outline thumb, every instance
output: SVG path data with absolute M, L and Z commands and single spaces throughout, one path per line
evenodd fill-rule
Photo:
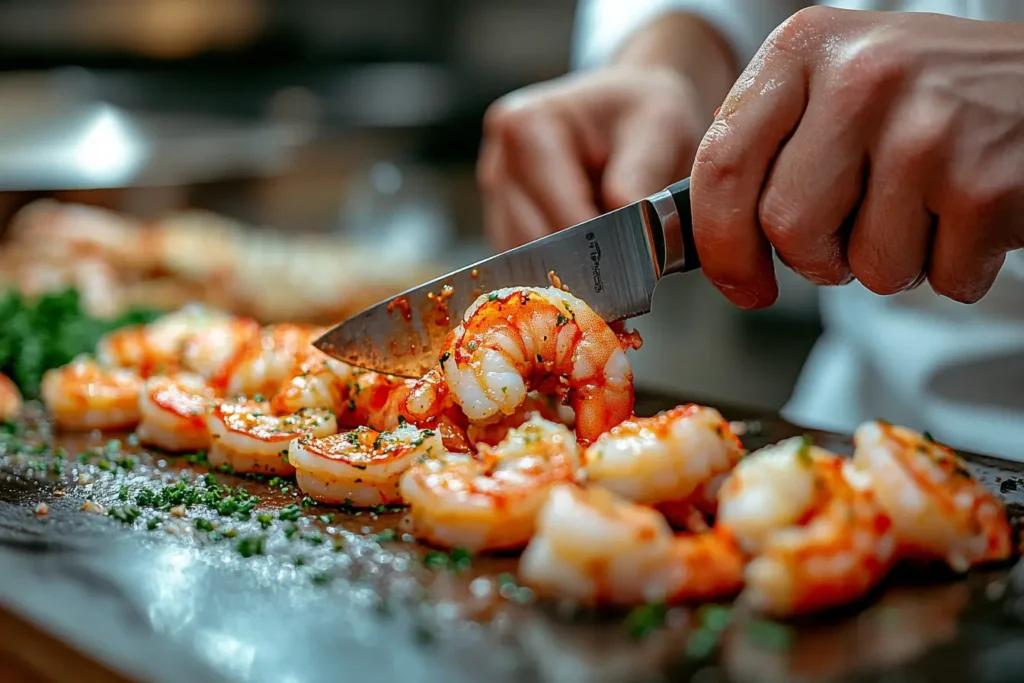
M 666 116 L 636 115 L 622 122 L 616 134 L 602 180 L 602 201 L 605 210 L 613 210 L 644 198 L 689 175 L 699 140 L 680 119 L 666 120 Z

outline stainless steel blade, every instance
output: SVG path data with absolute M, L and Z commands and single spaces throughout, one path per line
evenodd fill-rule
M 612 322 L 648 312 L 659 273 L 651 229 L 651 204 L 644 200 L 445 275 L 363 311 L 323 335 L 314 345 L 326 354 L 356 366 L 405 377 L 420 377 L 436 364 L 446 334 L 458 325 L 466 308 L 481 294 L 505 287 L 551 285 L 549 273 L 554 273 L 572 293 L 586 302 L 603 318 Z

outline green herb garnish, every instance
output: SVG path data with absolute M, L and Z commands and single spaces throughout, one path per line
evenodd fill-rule
M 240 539 L 236 544 L 236 549 L 242 557 L 249 558 L 255 555 L 260 555 L 264 554 L 264 537 L 260 536 L 248 536 Z
M 651 634 L 664 624 L 668 609 L 662 604 L 649 604 L 634 608 L 626 617 L 626 627 L 632 638 L 643 638 Z
M 72 288 L 63 292 L 47 294 L 33 300 L 12 289 L 0 294 L 0 318 L 4 323 L 0 328 L 0 371 L 12 379 L 27 399 L 38 399 L 41 378 L 45 371 L 67 364 L 81 354 L 94 352 L 98 341 L 105 334 L 120 327 L 151 322 L 162 314 L 155 311 L 131 311 L 115 319 L 103 320 L 91 317 L 83 310 L 78 292 Z

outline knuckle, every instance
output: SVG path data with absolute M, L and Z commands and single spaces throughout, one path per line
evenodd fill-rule
M 850 45 L 834 68 L 830 77 L 832 91 L 836 100 L 836 107 L 851 117 L 876 109 L 880 98 L 899 91 L 910 69 L 910 57 L 906 48 L 898 42 L 881 35 L 875 38 L 869 37 Z
M 728 124 L 723 121 L 716 121 L 706 133 L 696 152 L 693 169 L 693 184 L 709 187 L 718 188 L 734 182 L 740 175 L 744 168 L 742 156 L 737 153 L 736 147 L 722 142 L 727 136 Z
M 529 136 L 530 132 L 536 125 L 537 120 L 544 115 L 541 107 L 536 104 L 532 99 L 518 93 L 513 93 L 494 102 L 487 110 L 484 117 L 484 132 L 485 136 L 494 140 L 500 144 L 520 144 L 524 138 Z
M 758 206 L 758 217 L 763 231 L 770 242 L 781 252 L 791 252 L 799 247 L 809 232 L 808 217 L 801 204 L 790 200 L 784 192 L 771 185 L 765 192 Z
M 873 293 L 881 295 L 891 295 L 907 290 L 918 280 L 918 276 L 902 274 L 885 265 L 883 259 L 874 250 L 860 248 L 850 250 L 848 257 L 852 274 L 863 286 Z
M 776 28 L 765 44 L 787 52 L 803 52 L 808 46 L 810 40 L 819 40 L 822 33 L 822 28 L 830 23 L 836 12 L 831 8 L 818 5 L 813 5 L 802 9 L 792 15 Z
M 968 304 L 973 303 L 980 299 L 984 292 L 978 292 L 978 287 L 972 287 L 967 285 L 959 279 L 941 270 L 932 270 L 928 276 L 928 281 L 931 288 L 936 294 L 960 303 Z

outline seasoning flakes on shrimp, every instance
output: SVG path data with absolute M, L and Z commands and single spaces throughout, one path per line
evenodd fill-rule
M 296 479 L 301 490 L 317 501 L 330 504 L 344 504 L 356 507 L 369 507 L 404 503 L 398 487 L 401 477 L 416 459 L 441 456 L 445 451 L 440 435 L 436 430 L 420 429 L 410 424 L 405 424 L 390 432 L 382 432 L 366 427 L 321 438 L 309 434 L 294 440 L 289 445 L 289 460 L 296 469 Z

